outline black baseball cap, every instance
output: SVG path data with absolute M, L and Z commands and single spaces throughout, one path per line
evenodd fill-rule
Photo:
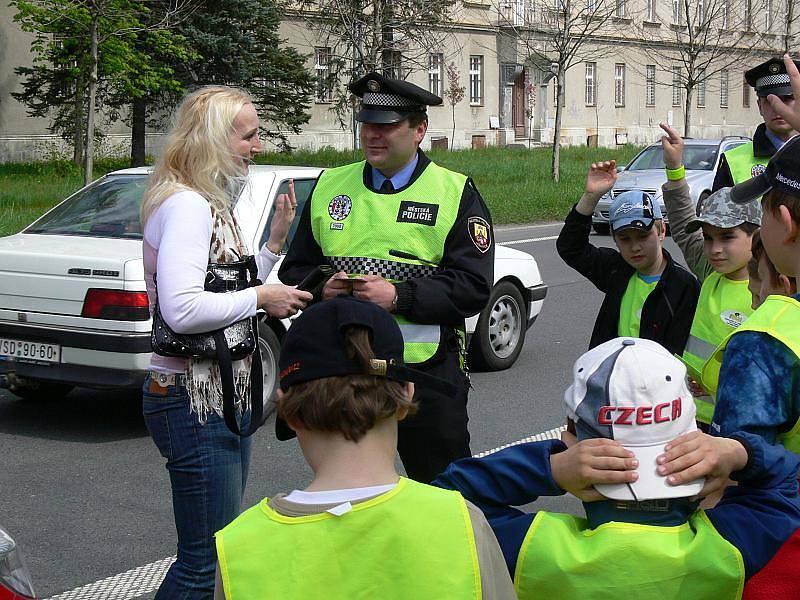
M 745 72 L 745 78 L 748 84 L 756 90 L 757 96 L 764 98 L 771 94 L 778 96 L 789 96 L 793 95 L 789 76 L 782 58 L 770 58 L 770 59 Z M 800 61 L 795 60 L 795 65 L 800 69 Z
M 774 188 L 800 197 L 800 135 L 796 135 L 787 141 L 783 145 L 771 158 L 762 173 L 750 179 L 735 185 L 730 190 L 730 196 L 734 203 L 743 204 L 758 199 Z
M 399 123 L 415 113 L 426 113 L 428 105 L 442 105 L 442 98 L 416 85 L 402 80 L 390 78 L 376 72 L 371 72 L 348 86 L 350 91 L 362 100 L 362 107 L 355 117 L 357 121 L 366 123 L 385 124 Z
M 284 392 L 294 385 L 322 378 L 347 375 L 374 375 L 400 382 L 414 382 L 447 396 L 453 396 L 458 390 L 453 383 L 405 366 L 403 361 L 404 343 L 401 331 L 395 320 L 386 310 L 371 302 L 360 300 L 348 295 L 342 295 L 313 305 L 294 320 L 282 343 L 279 361 L 279 385 Z M 368 329 L 375 357 L 367 368 L 357 359 L 348 358 L 345 350 L 344 331 L 348 326 L 361 326 Z M 280 441 L 294 437 L 294 433 L 281 418 L 276 420 L 276 435 Z

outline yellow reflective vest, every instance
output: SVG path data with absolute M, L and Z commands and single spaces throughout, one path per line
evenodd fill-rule
M 590 529 L 586 520 L 570 515 L 540 511 L 535 517 L 522 544 L 514 577 L 515 586 L 519 600 L 673 600 L 696 599 L 732 600 L 741 598 L 745 577 L 743 560 L 739 550 L 719 534 L 703 511 L 696 511 L 684 525 L 667 527 L 611 522 Z
M 764 171 L 763 166 L 769 162 L 770 157 L 757 157 L 753 155 L 753 142 L 748 142 L 724 153 L 732 178 L 735 184 L 748 180 Z
M 773 295 L 768 297 L 760 307 L 747 319 L 746 323 L 726 337 L 715 350 L 711 357 L 703 367 L 703 380 L 713 383 L 712 391 L 716 393 L 718 386 L 720 369 L 723 361 L 724 352 L 733 335 L 746 331 L 754 331 L 764 333 L 783 343 L 800 359 L 800 302 L 790 297 Z M 796 453 L 800 453 L 800 417 L 791 430 L 778 436 L 779 441 L 789 450 Z M 746 402 L 746 397 L 740 400 Z
M 292 517 L 281 515 L 270 508 L 268 498 L 249 509 L 216 534 L 216 547 L 226 600 L 343 600 L 362 599 L 400 600 L 481 599 L 482 593 L 476 544 L 466 502 L 459 493 L 400 478 L 396 488 L 375 498 L 354 504 L 349 511 L 339 516 L 326 512 L 310 516 Z

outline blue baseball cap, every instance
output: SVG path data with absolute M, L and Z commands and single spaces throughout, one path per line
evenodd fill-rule
M 640 190 L 630 190 L 619 194 L 612 203 L 609 212 L 609 219 L 612 232 L 617 232 L 629 228 L 635 228 L 645 231 L 649 231 L 656 219 L 663 219 L 660 207 L 648 193 Z

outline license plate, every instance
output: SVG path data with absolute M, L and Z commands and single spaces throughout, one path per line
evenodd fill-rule
M 11 359 L 23 362 L 59 363 L 61 350 L 60 345 L 47 343 L 37 342 L 4 338 L 0 338 L 0 359 Z

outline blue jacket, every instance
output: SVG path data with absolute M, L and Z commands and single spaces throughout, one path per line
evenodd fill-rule
M 797 478 L 800 457 L 779 446 L 768 444 L 758 435 L 738 433 L 734 436 L 747 447 L 749 458 L 746 468 L 730 476 L 740 485 L 728 487 L 717 506 L 705 512 L 720 534 L 740 551 L 744 561 L 746 579 L 756 574 L 778 551 L 783 543 L 800 528 L 800 503 Z M 455 461 L 432 484 L 440 487 L 460 491 L 464 497 L 482 510 L 496 535 L 512 578 L 523 540 L 535 515 L 515 508 L 535 501 L 540 496 L 557 496 L 566 493 L 554 482 L 550 468 L 550 455 L 567 449 L 561 441 L 552 440 L 517 445 L 482 458 L 469 458 Z

